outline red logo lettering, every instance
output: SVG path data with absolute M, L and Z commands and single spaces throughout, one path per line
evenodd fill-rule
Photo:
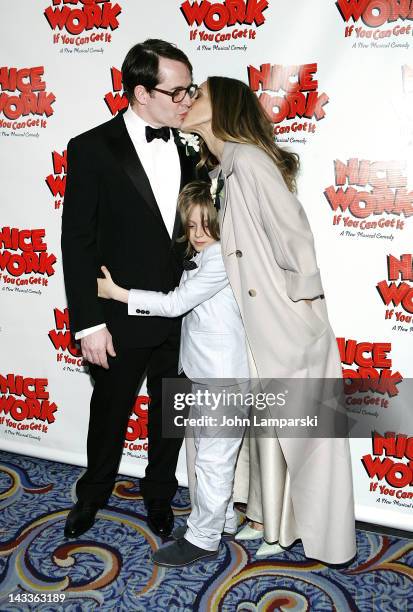
M 109 92 L 103 97 L 110 111 L 113 116 L 123 109 L 127 108 L 128 104 L 128 100 L 125 94 L 122 95 L 116 92 L 122 91 L 122 75 L 121 71 L 116 68 L 112 67 L 111 69 L 111 73 L 113 92 Z
M 69 34 L 77 35 L 95 28 L 107 30 L 109 28 L 113 31 L 119 27 L 118 17 L 122 11 L 121 7 L 118 3 L 114 4 L 105 0 L 83 0 L 83 6 L 80 8 L 71 8 L 66 4 L 77 5 L 79 0 L 63 0 L 64 6 L 61 7 L 55 6 L 62 3 L 62 0 L 53 0 L 53 6 L 46 7 L 44 14 L 52 30 L 61 30 L 65 29 Z M 98 5 L 103 3 L 103 7 Z
M 42 79 L 44 72 L 44 66 L 20 69 L 4 67 L 0 67 L 0 86 L 2 91 L 0 94 L 0 111 L 7 119 L 14 120 L 18 119 L 23 116 L 34 115 L 50 117 L 54 112 L 52 105 L 56 99 L 55 94 L 45 92 L 46 84 Z M 5 127 L 16 127 L 4 124 Z M 28 127 L 25 124 L 17 127 Z M 12 95 L 5 92 L 13 92 Z
M 226 27 L 230 27 L 239 24 L 255 25 L 259 28 L 265 21 L 265 17 L 263 13 L 268 7 L 269 4 L 267 0 L 224 0 L 224 3 L 216 2 L 212 3 L 207 0 L 195 1 L 191 3 L 187 0 L 181 4 L 180 9 L 188 25 L 192 27 L 195 23 L 199 26 L 204 26 L 211 31 L 219 31 Z
M 413 1 L 409 0 L 403 0 L 399 3 L 392 0 L 337 0 L 336 5 L 344 21 L 347 22 L 351 19 L 356 22 L 361 18 L 364 24 L 369 27 L 378 27 L 387 22 L 393 22 L 399 19 L 406 20 L 406 19 L 413 20 Z

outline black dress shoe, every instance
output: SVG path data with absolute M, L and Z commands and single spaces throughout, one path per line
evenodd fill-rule
M 169 545 L 164 546 L 156 551 L 153 555 L 153 560 L 156 565 L 167 567 L 182 567 L 201 560 L 216 557 L 219 551 L 209 551 L 196 546 L 191 543 L 184 538 L 182 538 Z
M 145 503 L 147 510 L 147 524 L 151 531 L 160 537 L 165 538 L 169 536 L 172 530 L 174 523 L 174 516 L 169 503 L 162 500 L 155 500 Z
M 64 536 L 67 538 L 76 538 L 78 537 L 90 529 L 94 524 L 96 514 L 100 507 L 99 505 L 91 502 L 82 502 L 78 501 L 69 512 L 66 522 L 64 532 Z

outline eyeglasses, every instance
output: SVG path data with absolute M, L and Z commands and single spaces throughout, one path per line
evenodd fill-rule
M 196 98 L 199 89 L 198 85 L 191 83 L 187 88 L 179 87 L 172 92 L 158 88 L 152 88 L 152 90 L 162 93 L 171 97 L 173 102 L 176 103 L 182 102 L 187 93 L 190 99 Z

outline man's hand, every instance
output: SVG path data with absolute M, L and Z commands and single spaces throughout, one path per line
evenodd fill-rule
M 107 358 L 107 353 L 113 357 L 117 357 L 113 346 L 112 337 L 107 328 L 104 328 L 88 335 L 81 339 L 82 356 L 90 363 L 104 367 L 105 369 L 109 369 Z

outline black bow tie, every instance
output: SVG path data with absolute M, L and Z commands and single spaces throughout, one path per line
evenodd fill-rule
M 167 143 L 170 138 L 170 128 L 168 127 L 154 128 L 147 125 L 145 128 L 146 139 L 148 143 L 157 138 L 162 139 Z
M 183 260 L 183 269 L 187 271 L 190 270 L 196 269 L 198 267 L 195 261 L 191 260 Z

